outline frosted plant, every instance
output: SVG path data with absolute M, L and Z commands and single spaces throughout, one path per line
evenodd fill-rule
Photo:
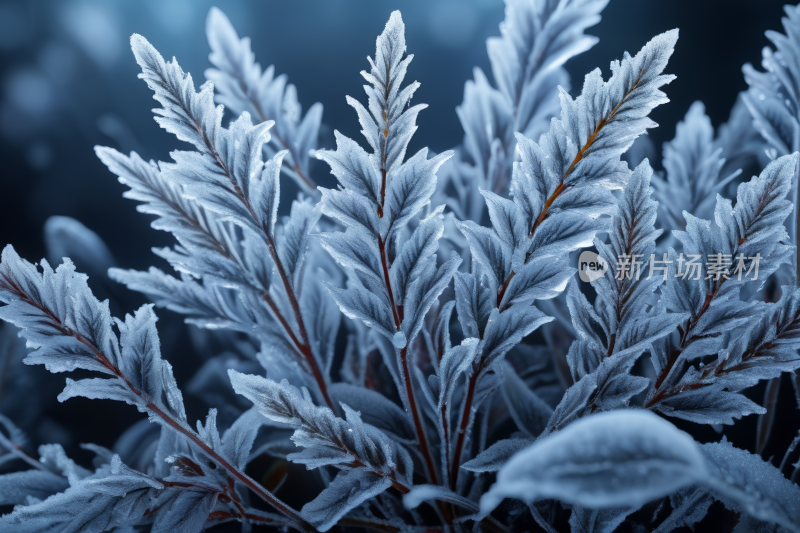
M 743 72 L 750 89 L 743 94 L 743 100 L 752 116 L 754 125 L 768 146 L 768 155 L 773 158 L 795 152 L 800 149 L 800 103 L 796 89 L 800 74 L 800 38 L 795 30 L 800 24 L 800 14 L 797 7 L 788 5 L 784 7 L 787 16 L 782 21 L 786 35 L 773 31 L 766 32 L 767 38 L 775 45 L 776 50 L 765 47 L 762 52 L 762 65 L 767 72 L 759 72 L 749 63 L 744 65 Z M 797 209 L 798 201 L 797 178 L 792 185 L 793 192 L 790 198 L 794 205 L 793 214 L 787 225 L 791 242 L 797 246 L 797 227 L 800 222 Z M 800 272 L 800 264 L 795 256 L 793 263 L 795 273 Z
M 312 153 L 317 147 L 317 140 L 322 114 L 322 104 L 316 103 L 302 116 L 295 86 L 287 83 L 286 75 L 275 76 L 274 67 L 270 66 L 262 72 L 251 51 L 249 38 L 239 38 L 235 30 L 223 12 L 216 8 L 212 8 L 207 18 L 206 31 L 209 44 L 212 50 L 209 58 L 214 67 L 205 71 L 206 78 L 213 83 L 217 93 L 216 100 L 237 115 L 246 112 L 257 122 L 274 121 L 270 137 L 264 145 L 270 156 L 282 150 L 287 150 L 285 165 L 281 167 L 283 172 L 293 178 L 304 191 L 311 193 L 315 192 L 315 184 L 309 173 L 309 161 Z
M 456 197 L 445 200 L 458 217 L 480 222 L 484 211 L 484 202 L 479 193 L 481 189 L 504 195 L 508 193 L 513 163 L 518 160 L 516 132 L 534 140 L 547 130 L 551 119 L 559 114 L 558 86 L 569 91 L 569 76 L 563 66 L 570 58 L 591 48 L 598 39 L 583 33 L 585 29 L 598 23 L 608 0 L 508 0 L 506 4 L 504 21 L 500 24 L 501 36 L 487 39 L 487 49 L 497 89 L 492 86 L 480 67 L 474 69 L 474 79 L 465 84 L 463 103 L 456 110 L 465 133 L 463 145 L 457 150 L 457 157 L 445 173 L 440 188 L 444 190 L 451 186 Z
M 710 120 L 705 113 L 705 108 L 701 102 L 694 102 L 682 122 L 678 123 L 675 138 L 664 146 L 664 158 L 663 165 L 666 170 L 666 179 L 654 181 L 658 199 L 663 211 L 661 219 L 664 228 L 670 230 L 684 230 L 686 223 L 683 216 L 684 210 L 701 218 L 711 218 L 716 192 L 721 190 L 736 174 L 725 177 L 720 174 L 725 161 L 721 155 L 722 149 L 715 146 L 713 137 L 714 133 Z
M 731 162 L 758 163 L 754 124 L 770 138 L 753 91 L 744 96 L 716 137 L 700 103 L 693 105 L 664 154 L 665 178 L 656 177 L 649 159 L 627 151 L 654 124 L 647 115 L 668 100 L 661 88 L 674 78 L 664 72 L 677 41 L 677 29 L 656 36 L 635 55 L 613 62 L 607 81 L 597 69 L 586 76 L 580 96 L 570 97 L 563 62 L 596 42 L 582 32 L 597 21 L 605 0 L 508 0 L 501 37 L 487 43 L 497 89 L 477 70 L 458 113 L 467 134 L 462 148 L 430 156 L 426 148 L 406 154 L 423 104 L 409 105 L 419 83 L 403 84 L 412 61 L 400 12 L 392 13 L 364 72 L 366 103 L 351 97 L 366 145 L 335 131 L 336 149 L 317 147 L 321 107 L 315 104 L 302 119 L 294 88 L 255 62 L 248 39 L 240 39 L 224 14 L 212 8 L 207 25 L 213 68 L 199 90 L 175 60 L 168 62 L 139 34 L 130 39 L 135 58 L 160 107 L 154 111 L 159 125 L 191 146 L 158 163 L 98 146 L 96 153 L 158 228 L 175 236 L 174 246 L 155 250 L 176 272 L 120 270 L 98 235 L 71 218 L 53 217 L 45 228 L 52 261 L 30 264 L 8 245 L 0 258 L 0 364 L 0 503 L 14 508 L 0 517 L 0 531 L 51 532 L 253 530 L 482 531 L 670 531 L 714 521 L 714 502 L 741 516 L 741 528 L 800 531 L 800 465 L 790 472 L 800 435 L 787 447 L 779 463 L 760 458 L 770 437 L 780 376 L 800 369 L 800 290 L 791 279 L 776 293 L 775 273 L 797 253 L 784 222 L 792 211 L 800 156 L 793 147 L 769 152 L 773 160 L 737 190 L 735 203 L 721 194 L 737 173 Z M 12 419 L 39 408 L 18 388 L 38 378 L 20 362 L 56 372 L 79 372 L 57 397 L 122 401 L 148 416 L 125 432 L 112 450 L 85 443 L 95 458 L 91 469 L 76 462 L 54 441 L 32 449 L 31 426 Z M 211 406 L 203 421 L 192 424 L 156 325 L 155 305 L 178 314 L 216 350 L 184 388 Z M 71 259 L 60 256 L 71 255 L 95 278 L 109 277 L 153 300 L 122 319 L 112 319 L 109 301 L 99 302 Z M 726 439 L 701 444 L 672 420 L 722 428 L 749 414 L 760 414 L 756 456 Z M 574 253 L 593 246 L 600 266 L 585 285 L 575 279 Z M 314 189 L 309 170 L 312 155 L 328 165 L 340 186 Z M 287 208 L 279 205 L 282 176 L 297 181 L 303 193 Z M 553 354 L 553 337 L 573 332 L 563 359 Z M 763 407 L 747 390 L 769 379 Z M 788 8 L 787 35 L 800 33 L 795 8 Z M 763 90 L 788 80 L 776 74 L 759 78 Z M 468 250 L 452 251 L 453 231 L 459 231 Z M 299 479 L 295 494 L 281 488 L 286 475 Z M 661 240 L 670 229 L 680 252 Z M 787 58 L 794 46 L 775 36 Z M 227 127 L 221 124 L 226 107 L 233 115 Z M 561 295 L 564 307 L 545 303 Z

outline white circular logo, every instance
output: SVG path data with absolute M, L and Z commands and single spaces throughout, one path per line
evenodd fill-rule
M 578 271 L 580 279 L 585 282 L 591 282 L 602 277 L 608 269 L 608 265 L 607 261 L 597 254 L 591 251 L 586 250 L 580 254 L 578 264 Z

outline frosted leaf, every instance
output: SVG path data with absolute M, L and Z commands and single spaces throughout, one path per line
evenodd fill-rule
M 377 284 L 383 283 L 383 269 L 381 263 L 380 253 L 377 244 L 360 230 L 353 228 L 349 228 L 344 232 L 337 232 L 321 233 L 316 236 L 324 249 L 340 264 L 345 268 L 358 270 L 369 276 Z
M 316 149 L 323 105 L 317 103 L 311 106 L 302 119 L 293 84 L 287 84 L 286 75 L 275 76 L 272 65 L 262 71 L 251 50 L 249 37 L 240 38 L 222 10 L 212 7 L 206 21 L 206 33 L 212 52 L 208 58 L 215 68 L 205 70 L 205 77 L 214 83 L 217 101 L 237 115 L 247 112 L 260 122 L 275 121 L 274 133 L 270 145 L 273 151 L 288 149 L 290 156 L 287 165 L 282 168 L 285 172 L 307 191 L 314 192 L 314 184 L 309 177 L 309 152 Z
M 493 276 L 493 281 L 496 286 L 500 286 L 511 272 L 513 250 L 499 238 L 490 229 L 479 226 L 474 221 L 457 221 L 456 225 L 463 234 L 469 244 L 471 253 L 475 260 L 481 263 L 485 270 Z
M 124 197 L 144 203 L 138 207 L 141 212 L 159 216 L 152 224 L 154 228 L 172 232 L 181 244 L 190 250 L 204 249 L 213 250 L 226 249 L 226 229 L 215 213 L 207 211 L 196 203 L 183 197 L 182 187 L 166 179 L 154 162 L 145 162 L 134 152 L 128 157 L 110 148 L 97 146 L 95 151 L 99 159 L 130 189 L 123 194 Z
M 314 406 L 306 389 L 297 389 L 285 380 L 279 384 L 272 380 L 228 370 L 234 390 L 252 401 L 261 414 L 272 421 L 289 426 L 295 430 L 292 439 L 297 446 L 307 449 L 288 456 L 289 460 L 305 464 L 310 468 L 328 464 L 335 464 L 342 467 L 349 466 L 356 460 L 361 462 L 368 471 L 384 477 L 411 476 L 413 471 L 410 458 L 406 452 L 376 428 L 363 423 L 359 414 L 342 403 L 347 420 L 336 417 L 329 408 Z
M 713 490 L 715 497 L 723 501 L 728 507 L 747 514 L 755 518 L 779 525 L 793 531 L 800 531 L 800 488 L 785 478 L 777 468 L 744 450 L 737 449 L 727 442 L 703 444 L 700 449 L 708 466 L 709 476 L 708 484 Z
M 313 500 L 305 505 L 301 512 L 302 517 L 316 527 L 318 531 L 327 531 L 335 525 L 337 521 L 349 511 L 364 502 L 378 495 L 391 487 L 391 480 L 360 469 L 352 470 L 339 472 L 333 482 Z
M 183 490 L 167 492 L 161 495 L 153 504 L 159 507 L 160 511 L 157 515 L 152 528 L 152 533 L 167 533 L 175 531 L 199 532 L 204 529 L 209 514 L 213 509 L 217 501 L 218 493 L 212 492 Z
M 308 270 L 306 275 L 315 278 L 304 284 L 300 298 L 300 305 L 305 326 L 315 353 L 319 357 L 321 366 L 329 373 L 334 358 L 336 347 L 336 341 L 342 320 L 341 313 L 336 303 L 329 295 L 322 282 L 332 282 L 332 277 L 321 268 Z M 318 248 L 316 254 L 321 252 Z
M 398 304 L 403 303 L 410 286 L 424 271 L 428 263 L 435 260 L 434 254 L 437 250 L 443 233 L 443 219 L 442 212 L 445 206 L 440 206 L 423 220 L 419 224 L 409 240 L 405 242 L 398 256 L 391 266 L 392 284 Z
M 58 396 L 58 400 L 62 402 L 75 397 L 82 397 L 92 399 L 108 399 L 122 401 L 135 406 L 142 406 L 139 398 L 122 383 L 114 379 L 92 378 L 75 381 L 67 377 L 65 389 Z
M 165 62 L 161 56 L 144 37 L 134 34 L 131 38 L 131 45 L 137 62 L 143 70 L 140 76 L 154 92 L 154 97 L 163 107 L 157 111 L 157 122 L 168 131 L 174 134 L 181 140 L 194 144 L 198 150 L 206 150 L 206 142 L 213 142 L 220 127 L 222 109 L 215 109 L 213 102 L 213 86 L 209 83 L 203 85 L 199 93 L 195 93 L 193 80 L 190 74 L 185 74 L 176 62 Z
M 154 251 L 185 276 L 180 282 L 156 272 L 145 273 L 112 271 L 112 275 L 176 311 L 188 314 L 190 323 L 212 329 L 226 328 L 243 332 L 271 345 L 279 344 L 307 368 L 311 362 L 292 338 L 302 337 L 305 324 L 294 325 L 302 313 L 302 284 L 308 235 L 318 221 L 320 212 L 307 201 L 294 202 L 288 222 L 276 228 L 281 164 L 286 152 L 280 151 L 264 164 L 261 146 L 268 141 L 271 121 L 253 125 L 248 114 L 244 113 L 226 128 L 220 127 L 219 118 L 207 120 L 207 129 L 196 140 L 197 152 L 172 152 L 174 163 L 146 164 L 133 154 L 129 159 L 109 149 L 97 148 L 98 156 L 132 188 L 128 197 L 146 202 L 142 210 L 159 216 L 154 225 L 175 235 L 181 246 Z M 195 93 L 189 77 L 185 77 L 174 62 L 166 64 L 157 52 L 141 38 L 135 38 L 145 76 L 164 106 L 162 115 L 176 116 L 178 121 L 200 122 L 211 113 L 218 115 L 204 93 Z M 279 309 L 274 301 L 282 302 L 284 298 L 299 300 L 300 305 Z M 183 81 L 163 82 L 171 76 Z
M 94 275 L 104 275 L 107 270 L 113 266 L 115 262 L 109 249 L 100 237 L 93 231 L 74 218 L 59 216 L 52 216 L 45 221 L 44 231 L 49 261 L 53 264 L 57 264 L 67 257 L 71 258 L 79 267 L 84 268 Z
M 496 88 L 492 87 L 484 73 L 478 68 L 474 69 L 473 79 L 465 82 L 463 102 L 455 109 L 465 134 L 459 161 L 446 185 L 459 186 L 464 219 L 481 220 L 483 206 L 479 194 L 480 188 L 503 195 L 508 191 L 517 143 L 513 133 L 520 132 L 535 139 L 548 129 L 551 118 L 559 114 L 558 85 L 569 89 L 569 77 L 563 65 L 568 59 L 589 49 L 597 42 L 596 38 L 584 34 L 585 29 L 600 21 L 599 13 L 608 3 L 604 0 L 580 0 L 561 3 L 551 2 L 538 3 L 525 0 L 507 0 L 504 20 L 500 25 L 501 37 L 490 37 L 486 44 Z
M 495 194 L 490 191 L 480 190 L 481 193 L 485 199 L 491 223 L 493 228 L 499 237 L 513 250 L 518 248 L 528 239 L 527 232 L 528 228 L 525 225 L 523 218 L 518 212 L 518 208 L 513 202 Z
M 547 437 L 514 456 L 498 473 L 497 481 L 481 499 L 481 513 L 486 514 L 496 507 L 505 497 L 511 497 L 530 502 L 542 497 L 553 498 L 590 508 L 611 507 L 625 505 L 638 506 L 703 479 L 706 474 L 705 460 L 691 437 L 654 415 L 639 411 L 621 411 L 594 415 L 578 421 L 556 434 Z
M 350 318 L 362 320 L 367 326 L 374 329 L 391 340 L 395 339 L 396 331 L 392 316 L 392 312 L 385 300 L 374 294 L 363 289 L 357 288 L 346 290 L 339 289 L 333 286 L 326 284 L 328 290 L 344 314 Z
M 668 313 L 662 310 L 648 314 L 653 293 L 663 284 L 663 273 L 656 270 L 648 274 L 632 275 L 635 268 L 631 263 L 629 271 L 621 270 L 619 266 L 607 270 L 604 275 L 591 282 L 598 295 L 594 308 L 597 312 L 593 321 L 601 325 L 605 334 L 606 342 L 594 337 L 594 344 L 608 356 L 613 354 L 636 355 L 647 349 L 652 342 L 671 333 L 680 324 L 689 318 L 688 313 Z M 610 242 L 606 245 L 596 240 L 595 244 L 601 257 L 610 265 L 618 265 L 621 258 L 649 257 L 655 252 L 655 242 L 662 232 L 655 228 L 657 203 L 650 199 L 650 185 L 653 172 L 646 158 L 634 170 L 622 195 L 617 202 L 617 207 L 611 222 Z M 583 331 L 574 318 L 573 323 L 579 331 Z M 595 367 L 590 364 L 587 368 L 591 370 Z
M 60 400 L 79 395 L 91 398 L 117 399 L 134 405 L 142 412 L 148 413 L 154 421 L 176 428 L 182 427 L 188 431 L 182 396 L 173 376 L 171 366 L 161 358 L 159 342 L 152 305 L 145 305 L 132 316 L 127 316 L 125 322 L 116 321 L 121 336 L 118 340 L 111 327 L 107 303 L 101 304 L 94 297 L 86 284 L 86 276 L 75 273 L 72 264 L 67 261 L 54 272 L 44 260 L 41 275 L 34 266 L 19 258 L 11 247 L 6 247 L 0 263 L 0 299 L 9 303 L 0 309 L 0 314 L 23 328 L 22 335 L 37 349 L 29 354 L 26 360 L 27 364 L 43 364 L 51 371 L 70 371 L 81 368 L 111 375 L 108 379 L 93 378 L 76 381 L 69 380 Z
M 0 476 L 0 505 L 11 505 L 26 504 L 28 496 L 42 500 L 52 495 L 64 491 L 70 486 L 67 480 L 63 477 L 51 472 L 34 469 L 30 470 L 8 473 Z
M 553 320 L 553 318 L 546 316 L 536 308 L 532 307 L 526 307 L 514 308 L 502 313 L 495 310 L 490 315 L 479 350 L 481 351 L 481 368 L 487 369 L 500 360 L 510 349 L 521 341 L 526 336 L 542 325 Z
M 430 159 L 427 158 L 428 148 L 424 148 L 403 163 L 395 172 L 387 185 L 385 204 L 386 215 L 382 218 L 381 225 L 387 242 L 416 215 L 425 204 L 429 202 L 431 196 L 435 190 L 436 180 L 436 173 L 443 163 L 453 155 L 452 151 L 444 152 L 436 155 Z
M 568 252 L 591 245 L 596 234 L 607 230 L 608 221 L 604 218 L 594 220 L 576 213 L 566 212 L 558 216 L 552 216 L 547 218 L 536 231 L 531 246 L 533 252 L 531 256 L 535 258 L 558 257 Z
M 67 456 L 63 447 L 59 444 L 42 444 L 37 450 L 40 456 L 40 463 L 53 472 L 59 473 L 69 481 L 71 485 L 75 485 L 81 480 L 91 475 L 90 471 L 76 464 L 72 459 Z
M 458 319 L 464 334 L 469 337 L 481 337 L 491 312 L 496 304 L 496 296 L 490 288 L 479 280 L 476 282 L 476 275 L 464 273 L 456 273 L 454 280 L 454 286 L 456 297 L 456 307 Z
M 439 364 L 438 379 L 438 406 L 439 410 L 451 404 L 452 397 L 457 387 L 458 380 L 462 374 L 469 376 L 472 372 L 473 363 L 474 359 L 477 354 L 478 338 L 467 338 L 462 341 L 462 343 L 447 350 L 443 356 Z
M 237 418 L 233 424 L 224 434 L 222 438 L 222 450 L 225 455 L 232 460 L 233 464 L 239 469 L 244 470 L 249 462 L 250 452 L 258 432 L 261 426 L 261 419 L 256 409 L 250 409 Z
M 730 425 L 734 424 L 734 419 L 753 414 L 762 414 L 766 412 L 764 408 L 741 394 L 724 390 L 724 386 L 708 384 L 694 390 L 690 385 L 673 396 L 660 401 L 656 405 L 656 410 L 665 415 L 683 419 L 702 424 L 723 424 Z
M 619 156 L 628 148 L 635 138 L 654 125 L 647 116 L 650 110 L 666 100 L 659 87 L 672 80 L 672 76 L 661 75 L 677 39 L 677 29 L 653 38 L 634 58 L 625 53 L 622 62 L 612 62 L 612 77 L 605 83 L 597 70 L 587 75 L 581 96 L 573 100 L 563 91 L 561 95 L 562 117 L 551 123 L 550 130 L 541 137 L 538 143 L 519 137 L 522 162 L 513 173 L 512 188 L 515 202 L 526 215 L 530 229 L 543 222 L 534 220 L 543 210 L 547 197 L 557 198 L 563 190 L 555 194 L 556 188 L 595 186 L 609 188 L 621 188 L 627 180 L 627 166 L 619 161 Z M 558 217 L 547 224 L 559 228 Z M 581 149 L 581 157 L 576 159 L 577 149 Z
M 505 362 L 503 373 L 505 377 L 502 388 L 508 409 L 518 428 L 529 437 L 534 438 L 542 433 L 553 413 L 553 409 L 533 392 L 517 374 L 509 363 Z
M 516 304 L 523 304 L 530 301 L 548 300 L 563 292 L 576 270 L 570 266 L 566 257 L 544 257 L 533 259 L 516 271 L 515 275 L 511 280 L 500 303 L 501 309 Z
M 659 525 L 657 531 L 662 532 L 671 531 L 680 527 L 688 527 L 693 528 L 694 525 L 705 517 L 714 499 L 707 489 L 703 487 L 692 487 L 682 489 L 670 496 L 670 502 L 673 509 L 667 518 Z
M 664 306 L 670 311 L 687 313 L 692 317 L 679 341 L 670 341 L 670 350 L 658 349 L 655 360 L 659 373 L 656 383 L 648 395 L 647 406 L 651 408 L 663 400 L 682 403 L 674 397 L 684 391 L 691 391 L 696 400 L 710 391 L 696 392 L 699 387 L 716 383 L 724 387 L 716 378 L 716 367 L 729 381 L 743 375 L 744 381 L 730 388 L 735 391 L 744 388 L 750 374 L 750 386 L 760 379 L 777 375 L 778 369 L 767 370 L 768 364 L 740 373 L 722 371 L 726 365 L 721 358 L 704 371 L 699 380 L 687 378 L 685 366 L 674 364 L 680 359 L 692 361 L 708 354 L 719 353 L 726 348 L 722 334 L 757 322 L 758 333 L 749 339 L 767 334 L 778 318 L 761 302 L 742 303 L 740 293 L 748 278 L 734 273 L 735 264 L 723 268 L 727 277 L 709 276 L 705 264 L 699 281 L 692 281 L 674 278 L 677 266 L 672 264 L 667 281 L 662 289 Z M 796 172 L 798 156 L 794 154 L 772 161 L 759 176 L 738 186 L 736 206 L 718 196 L 714 222 L 703 221 L 686 213 L 687 224 L 685 232 L 674 232 L 688 254 L 708 255 L 722 250 L 734 257 L 762 257 L 757 286 L 793 254 L 791 246 L 785 245 L 786 231 L 782 223 L 791 210 L 791 202 L 786 199 Z M 744 397 L 736 399 L 742 413 L 754 411 Z M 721 407 L 726 403 L 721 397 L 712 402 Z M 737 413 L 719 414 L 727 421 Z M 677 261 L 677 254 L 671 250 L 669 260 Z M 766 312 L 770 315 L 765 322 L 758 319 Z M 784 294 L 783 306 L 791 305 Z M 792 312 L 785 316 L 791 324 Z M 727 369 L 738 366 L 737 361 Z
M 312 205 L 310 201 L 293 201 L 289 217 L 284 222 L 277 237 L 278 253 L 281 263 L 290 278 L 291 285 L 296 291 L 301 292 L 301 282 L 303 275 L 303 267 L 308 245 L 309 234 L 315 227 L 320 217 L 320 211 Z
M 119 348 L 111 326 L 111 319 L 107 302 L 100 303 L 88 288 L 86 275 L 75 273 L 74 265 L 68 260 L 54 271 L 46 261 L 41 262 L 42 273 L 33 265 L 20 258 L 10 245 L 3 250 L 0 262 L 0 300 L 7 304 L 0 309 L 0 318 L 10 322 L 23 330 L 23 335 L 36 350 L 28 355 L 27 359 L 32 363 L 45 364 L 50 371 L 58 372 L 69 371 L 80 368 L 102 372 L 108 374 L 113 373 L 94 355 L 98 349 L 111 364 L 119 364 Z M 77 336 L 65 334 L 65 327 L 78 333 L 87 343 L 81 342 Z
M 762 65 L 764 72 L 757 71 L 751 64 L 745 64 L 742 69 L 749 89 L 742 93 L 742 100 L 749 113 L 747 118 L 752 119 L 751 131 L 757 131 L 761 138 L 756 146 L 758 155 L 768 151 L 772 159 L 792 153 L 797 145 L 800 128 L 797 111 L 798 107 L 798 96 L 795 88 L 800 77 L 800 71 L 797 67 L 800 42 L 795 29 L 800 21 L 800 14 L 796 6 L 784 6 L 786 16 L 782 20 L 784 34 L 767 30 L 766 35 L 775 48 L 766 47 L 762 49 Z M 797 221 L 797 206 L 794 206 L 787 226 L 790 242 L 797 245 L 798 239 L 796 225 L 793 221 Z
M 530 446 L 534 443 L 534 439 L 518 438 L 500 440 L 494 443 L 489 447 L 474 458 L 461 465 L 461 468 L 467 470 L 475 472 L 494 472 L 499 470 L 518 452 Z
M 377 391 L 344 383 L 336 383 L 331 386 L 330 391 L 336 400 L 360 412 L 363 421 L 385 432 L 400 442 L 407 443 L 412 443 L 416 441 L 416 436 L 413 426 L 409 420 L 407 414 L 396 404 Z
M 716 193 L 730 180 L 719 174 L 725 161 L 722 157 L 720 148 L 716 148 L 713 142 L 714 131 L 703 104 L 698 101 L 692 104 L 682 122 L 677 123 L 675 139 L 665 145 L 663 166 L 666 170 L 666 179 L 657 176 L 653 183 L 661 210 L 660 225 L 667 230 L 682 230 L 684 225 L 683 210 L 705 219 L 712 217 Z
M 631 370 L 641 353 L 630 354 L 618 354 L 604 358 L 597 368 L 581 377 L 578 382 L 568 389 L 556 407 L 546 429 L 545 434 L 562 429 L 568 424 L 581 417 L 599 411 L 608 411 L 627 407 L 632 397 L 646 389 L 651 382 L 647 378 L 630 375 Z
M 404 316 L 401 327 L 405 336 L 404 343 L 412 343 L 422 327 L 426 315 L 441 293 L 446 289 L 461 263 L 461 259 L 455 252 L 451 252 L 450 257 L 435 270 L 432 261 L 426 272 L 422 273 L 410 286 L 404 306 Z
M 428 485 L 416 485 L 411 491 L 403 496 L 403 505 L 408 509 L 415 509 L 424 502 L 442 501 L 456 505 L 473 513 L 478 511 L 478 505 L 470 500 L 442 486 Z
M 435 209 L 409 231 L 405 231 L 410 221 L 429 203 L 436 186 L 436 172 L 453 152 L 445 152 L 429 159 L 426 147 L 405 161 L 406 147 L 416 128 L 416 115 L 423 106 L 405 107 L 419 84 L 400 88 L 411 56 L 405 56 L 405 29 L 399 12 L 394 12 L 377 42 L 376 59 L 368 58 L 373 70 L 361 73 L 367 81 L 368 108 L 348 96 L 348 103 L 355 108 L 365 136 L 372 150 L 370 155 L 354 141 L 336 131 L 337 150 L 319 150 L 316 155 L 327 162 L 340 184 L 340 190 L 322 189 L 321 211 L 346 225 L 346 231 L 320 235 L 320 241 L 333 257 L 348 270 L 349 281 L 346 290 L 327 285 L 342 312 L 351 318 L 357 318 L 386 337 L 397 351 L 412 343 L 422 327 L 425 315 L 449 283 L 461 260 L 455 254 L 437 268 L 438 243 L 443 231 L 441 208 Z
M 104 466 L 96 473 L 76 483 L 65 491 L 51 496 L 39 502 L 16 506 L 13 512 L 0 517 L 0 528 L 22 533 L 32 533 L 47 530 L 56 530 L 65 532 L 100 533 L 118 526 L 144 523 L 144 516 L 154 497 L 165 489 L 163 485 L 155 479 L 125 467 L 116 456 L 116 467 Z M 175 514 L 180 518 L 186 514 Z M 201 516 L 204 522 L 207 514 Z
M 577 506 L 573 506 L 569 521 L 572 533 L 612 533 L 625 521 L 626 517 L 635 510 L 629 507 L 616 507 L 605 509 L 589 509 Z
M 159 307 L 165 307 L 177 313 L 189 315 L 187 321 L 209 329 L 217 329 L 221 328 L 250 331 L 253 326 L 245 326 L 245 312 L 235 292 L 229 289 L 207 290 L 204 286 L 185 274 L 179 279 L 168 275 L 153 266 L 146 273 L 132 270 L 111 269 L 108 276 L 113 280 L 124 284 L 129 288 L 143 293 Z
M 345 190 L 321 189 L 322 199 L 319 204 L 322 212 L 328 216 L 337 220 L 346 226 L 362 230 L 371 235 L 378 233 L 378 218 L 374 208 L 374 204 L 367 198 L 351 190 Z
M 261 182 L 258 187 L 254 187 L 254 192 L 252 204 L 253 208 L 260 217 L 259 221 L 265 232 L 270 236 L 274 236 L 276 226 L 280 195 L 280 175 L 281 163 L 287 151 L 282 151 L 277 154 L 271 159 L 265 163 L 261 172 Z
M 336 131 L 337 148 L 335 151 L 327 150 L 317 150 L 317 157 L 327 163 L 331 168 L 331 172 L 345 188 L 369 200 L 374 205 L 379 205 L 380 187 L 379 177 L 370 160 L 368 154 L 356 142 Z

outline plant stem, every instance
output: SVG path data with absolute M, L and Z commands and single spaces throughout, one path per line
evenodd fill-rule
M 407 347 L 400 349 L 400 355 L 403 372 L 405 376 L 405 380 L 406 394 L 408 398 L 409 408 L 412 414 L 413 419 L 420 446 L 430 477 L 432 484 L 438 485 L 438 478 L 432 457 L 430 453 L 429 445 L 419 412 L 417 406 L 411 380 L 413 375 L 410 372 L 407 351 Z
M 469 378 L 465 400 L 458 432 L 451 471 L 451 477 L 450 482 L 451 486 L 451 490 L 456 491 L 461 457 L 466 437 L 467 430 L 471 419 L 471 413 L 478 373 L 474 371 Z
M 156 405 L 141 391 L 136 388 L 127 378 L 102 352 L 80 333 L 64 325 L 60 319 L 51 311 L 33 300 L 15 284 L 14 286 L 20 299 L 48 316 L 58 331 L 63 335 L 72 337 L 89 349 L 96 359 L 114 375 L 125 383 L 126 387 L 145 402 L 145 406 L 148 411 L 159 418 L 167 425 L 193 442 L 206 454 L 236 479 L 255 493 L 264 501 L 296 523 L 297 528 L 306 530 L 306 523 L 297 511 L 287 505 L 266 489 L 230 463 L 204 442 L 189 428 L 166 413 Z
M 235 194 L 246 208 L 256 226 L 261 230 L 272 259 L 279 273 L 286 293 L 291 305 L 300 334 L 301 341 L 298 345 L 295 337 L 294 341 L 308 365 L 325 401 L 331 409 L 335 409 L 327 391 L 327 384 L 324 376 L 321 371 L 311 348 L 299 305 L 296 296 L 277 252 L 273 235 L 262 226 L 249 200 L 238 185 L 213 145 L 205 135 L 199 124 L 195 121 L 196 129 L 203 139 L 209 152 L 217 164 L 225 173 L 231 183 Z M 289 324 L 283 319 L 282 324 L 286 328 Z M 290 326 L 287 331 L 293 336 Z
M 311 348 L 309 338 L 304 323 L 298 301 L 280 260 L 278 255 L 273 237 L 268 236 L 268 248 L 282 281 L 294 313 L 300 334 L 302 344 L 297 344 L 296 339 L 295 342 L 298 348 L 304 356 L 308 365 L 324 399 L 329 407 L 335 411 L 334 405 L 328 393 L 326 380 L 320 369 L 316 359 Z
M 408 359 L 408 344 L 400 350 L 401 367 L 404 377 L 408 408 L 411 413 L 422 453 L 428 469 L 431 483 L 438 484 L 438 479 L 426 436 L 415 398 L 412 381 L 412 376 Z M 382 236 L 377 236 L 384 279 L 392 310 L 396 331 L 400 332 L 402 321 L 393 294 L 385 245 Z
M 554 201 L 570 186 L 565 184 L 565 181 L 583 158 L 586 153 L 592 146 L 600 132 L 608 123 L 612 121 L 620 108 L 627 100 L 635 89 L 637 89 L 644 71 L 642 70 L 632 86 L 623 96 L 620 101 L 609 114 L 598 122 L 584 145 L 578 152 L 568 168 L 562 177 L 559 184 L 551 195 L 547 199 L 540 213 L 537 217 L 529 232 L 529 238 L 532 238 L 535 232 L 547 217 L 548 211 Z M 513 271 L 501 285 L 502 291 L 498 293 L 498 308 L 509 282 L 515 273 Z

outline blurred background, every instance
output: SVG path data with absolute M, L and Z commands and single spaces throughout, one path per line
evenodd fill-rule
M 484 40 L 498 33 L 504 7 L 503 0 L 297 0 L 0 0 L 0 246 L 11 243 L 22 256 L 34 262 L 47 255 L 42 229 L 48 216 L 73 216 L 104 239 L 117 266 L 142 270 L 153 264 L 165 267 L 149 248 L 171 244 L 169 235 L 150 229 L 150 217 L 137 214 L 134 203 L 121 197 L 124 188 L 95 157 L 92 147 L 98 144 L 138 153 L 146 159 L 164 160 L 180 144 L 152 121 L 152 94 L 137 77 L 138 69 L 127 43 L 132 32 L 144 35 L 165 57 L 175 56 L 199 86 L 209 65 L 204 25 L 208 9 L 215 4 L 227 14 L 241 36 L 248 35 L 261 66 L 272 64 L 295 85 L 304 110 L 316 101 L 324 104 L 322 146 L 332 146 L 333 128 L 357 138 L 359 127 L 355 114 L 345 101 L 345 95 L 363 97 L 361 72 L 392 9 L 402 9 L 409 51 L 415 55 L 407 78 L 423 83 L 413 99 L 430 105 L 419 117 L 419 129 L 410 146 L 412 153 L 425 145 L 439 152 L 461 143 L 463 134 L 454 109 L 462 101 L 464 84 L 476 65 L 491 75 Z M 737 94 L 746 87 L 740 68 L 745 61 L 759 65 L 766 29 L 781 30 L 782 2 L 775 0 L 611 0 L 600 23 L 586 32 L 601 38 L 598 45 L 567 64 L 573 80 L 571 94 L 578 94 L 584 74 L 598 66 L 608 78 L 610 61 L 628 51 L 635 53 L 653 35 L 678 26 L 681 38 L 667 71 L 679 77 L 665 89 L 672 102 L 657 108 L 651 117 L 661 126 L 649 134 L 659 153 L 653 164 L 659 169 L 661 144 L 673 138 L 676 125 L 694 100 L 702 100 L 715 127 L 726 121 Z M 95 442 L 109 447 L 130 424 L 142 418 L 134 409 L 113 403 L 74 399 L 63 405 L 54 402 L 64 377 L 47 375 L 43 368 L 27 369 L 41 375 L 36 387 L 53 388 L 31 437 L 34 442 L 59 441 L 80 458 L 77 442 Z M 184 385 L 201 363 L 190 335 L 173 313 L 159 311 L 165 356 L 175 362 L 177 382 Z M 145 302 L 142 297 L 95 276 L 91 282 L 99 297 L 112 299 L 112 312 L 118 317 Z M 314 164 L 311 172 L 317 182 L 330 187 L 333 182 L 324 165 Z M 297 194 L 289 180 L 283 180 L 284 201 Z M 44 394 L 40 388 L 17 400 L 28 404 Z M 755 416 L 741 422 L 754 431 Z M 17 406 L 13 413 L 2 407 L 0 411 L 25 417 Z M 202 405 L 190 418 L 204 416 Z

